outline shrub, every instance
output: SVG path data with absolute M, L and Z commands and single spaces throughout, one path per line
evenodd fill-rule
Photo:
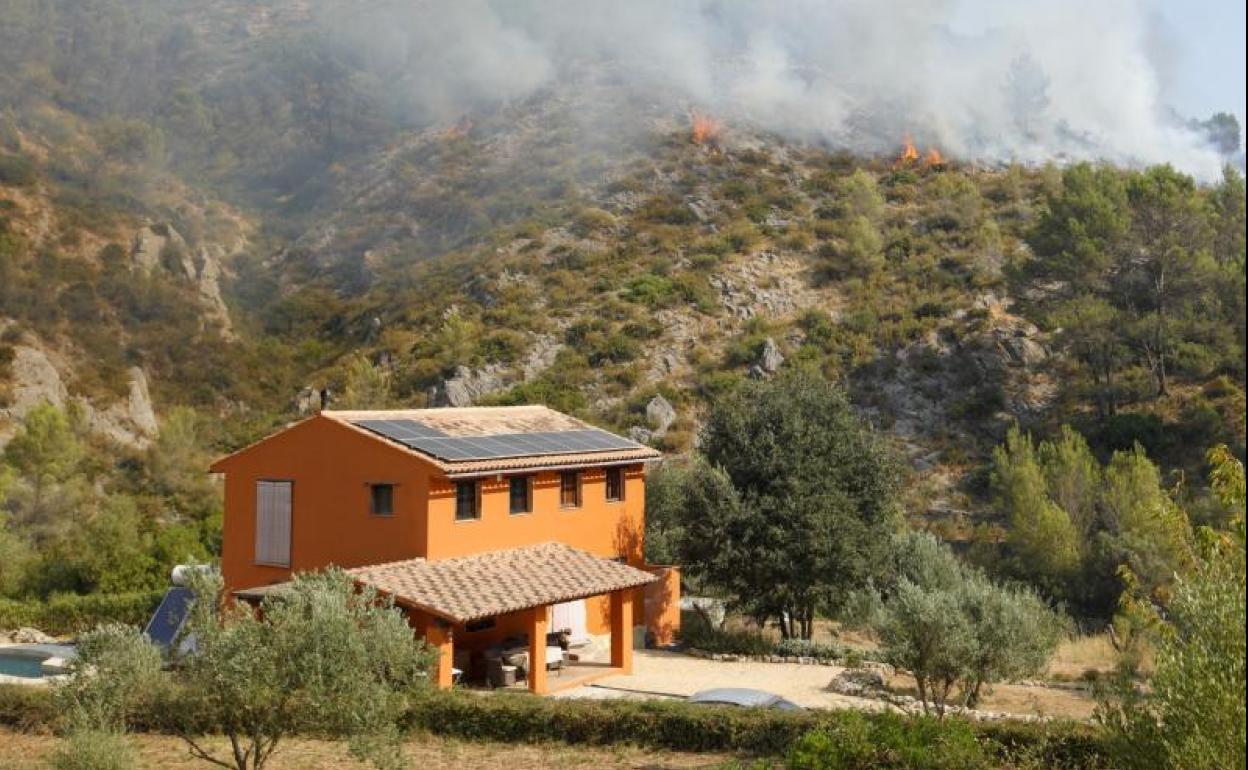
M 0 628 L 34 627 L 53 635 L 71 634 L 86 630 L 100 624 L 112 622 L 142 626 L 147 621 L 163 596 L 163 591 L 145 591 L 132 593 L 79 595 L 71 594 L 55 594 L 47 602 L 0 599 Z
M 775 645 L 771 640 L 755 630 L 715 628 L 699 615 L 693 614 L 688 616 L 688 622 L 682 622 L 681 639 L 691 646 L 711 653 L 754 655 L 767 655 L 773 652 Z
M 969 756 L 965 735 L 969 732 L 987 754 L 1005 766 L 1024 758 L 1038 767 L 1074 770 L 1106 767 L 1104 735 L 1093 726 L 1065 722 L 1039 723 L 1010 722 L 968 723 L 954 719 L 913 726 L 911 717 L 841 711 L 788 712 L 708 706 L 671 701 L 584 701 L 543 699 L 516 693 L 477 694 L 431 691 L 413 700 L 400 720 L 402 727 L 466 740 L 538 743 L 556 741 L 572 744 L 641 746 L 678 751 L 730 751 L 761 755 L 783 755 L 804 736 L 815 731 L 849 738 L 857 730 L 895 751 L 907 735 L 960 757 Z M 0 725 L 21 730 L 53 729 L 58 723 L 50 694 L 42 689 L 0 685 Z M 168 731 L 205 717 L 179 689 L 163 688 L 144 719 L 135 721 L 136 729 Z M 878 768 L 904 767 L 881 752 L 878 756 Z M 207 721 L 194 726 L 193 733 L 218 732 L 219 728 Z M 957 767 L 950 764 L 925 767 Z
M 956 721 L 942 723 L 930 718 L 905 718 L 888 712 L 870 719 L 858 712 L 846 712 L 829 727 L 806 735 L 790 750 L 788 766 L 792 770 L 876 770 L 880 768 L 895 768 L 909 770 L 971 770 L 988 767 L 987 754 L 969 723 Z
M 123 734 L 100 730 L 83 730 L 69 733 L 52 753 L 50 764 L 53 770 L 128 770 L 137 766 L 137 753 Z

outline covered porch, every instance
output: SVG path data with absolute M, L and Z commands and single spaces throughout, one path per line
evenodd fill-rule
M 415 559 L 347 570 L 361 585 L 367 585 L 392 598 L 407 614 L 412 627 L 438 652 L 437 686 L 448 689 L 460 678 L 480 679 L 481 671 L 496 686 L 514 686 L 510 680 L 515 675 L 532 693 L 543 694 L 581 685 L 606 676 L 631 673 L 635 626 L 643 613 L 634 611 L 644 588 L 659 579 L 649 572 L 558 543 L 546 543 L 435 561 Z M 552 607 L 584 599 L 605 610 L 609 632 L 609 653 L 589 659 L 567 652 L 558 628 L 551 628 Z

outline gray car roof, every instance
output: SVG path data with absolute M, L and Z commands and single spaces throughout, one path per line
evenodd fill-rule
M 767 706 L 780 699 L 780 696 L 761 690 L 746 688 L 716 688 L 697 692 L 690 697 L 690 701 L 697 702 L 720 702 L 752 707 L 760 707 Z

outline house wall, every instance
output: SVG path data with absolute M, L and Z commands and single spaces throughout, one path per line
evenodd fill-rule
M 627 563 L 637 566 L 643 564 L 642 547 L 644 527 L 644 465 L 625 467 L 624 500 L 608 503 L 605 492 L 605 469 L 595 468 L 582 470 L 581 507 L 561 508 L 559 501 L 559 472 L 541 472 L 534 475 L 532 513 L 510 514 L 509 475 L 479 478 L 481 507 L 480 519 L 465 521 L 455 520 L 455 486 L 453 481 L 441 476 L 433 478 L 429 504 L 428 558 L 437 559 L 553 541 L 561 542 L 606 558 L 623 557 Z M 592 597 L 586 600 L 587 630 L 594 634 L 606 633 L 611 629 L 608 597 Z
M 317 415 L 213 466 L 213 470 L 225 472 L 225 509 L 221 566 L 227 591 L 285 581 L 293 571 L 318 569 L 332 564 L 347 567 L 418 557 L 426 551 L 429 475 L 433 467 L 323 416 Z M 254 564 L 256 481 L 283 480 L 292 481 L 291 563 L 288 569 Z M 369 482 L 394 483 L 394 514 L 386 518 L 370 514 Z
M 492 475 L 478 480 L 481 491 L 481 516 L 475 521 L 455 521 L 455 484 L 428 462 L 319 414 L 215 464 L 212 470 L 226 473 L 222 568 L 227 590 L 256 587 L 287 580 L 293 571 L 319 569 L 332 564 L 349 567 L 420 557 L 440 559 L 551 541 L 562 542 L 606 558 L 622 558 L 628 563 L 642 568 L 645 483 L 644 465 L 626 466 L 624 500 L 617 502 L 606 501 L 604 468 L 582 469 L 581 507 L 569 509 L 559 507 L 559 472 L 541 472 L 534 475 L 532 513 L 512 515 L 509 511 L 509 476 Z M 292 482 L 291 567 L 284 568 L 254 564 L 257 480 L 288 480 Z M 395 483 L 394 516 L 382 517 L 369 514 L 369 483 Z M 610 602 L 606 596 L 586 599 L 587 632 L 602 635 L 610 631 Z M 501 638 L 513 630 L 505 620 L 495 633 L 455 631 L 462 640 Z

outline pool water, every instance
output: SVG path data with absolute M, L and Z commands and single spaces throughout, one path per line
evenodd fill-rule
M 44 658 L 0 652 L 0 674 L 22 678 L 43 678 L 43 673 L 40 667 Z

